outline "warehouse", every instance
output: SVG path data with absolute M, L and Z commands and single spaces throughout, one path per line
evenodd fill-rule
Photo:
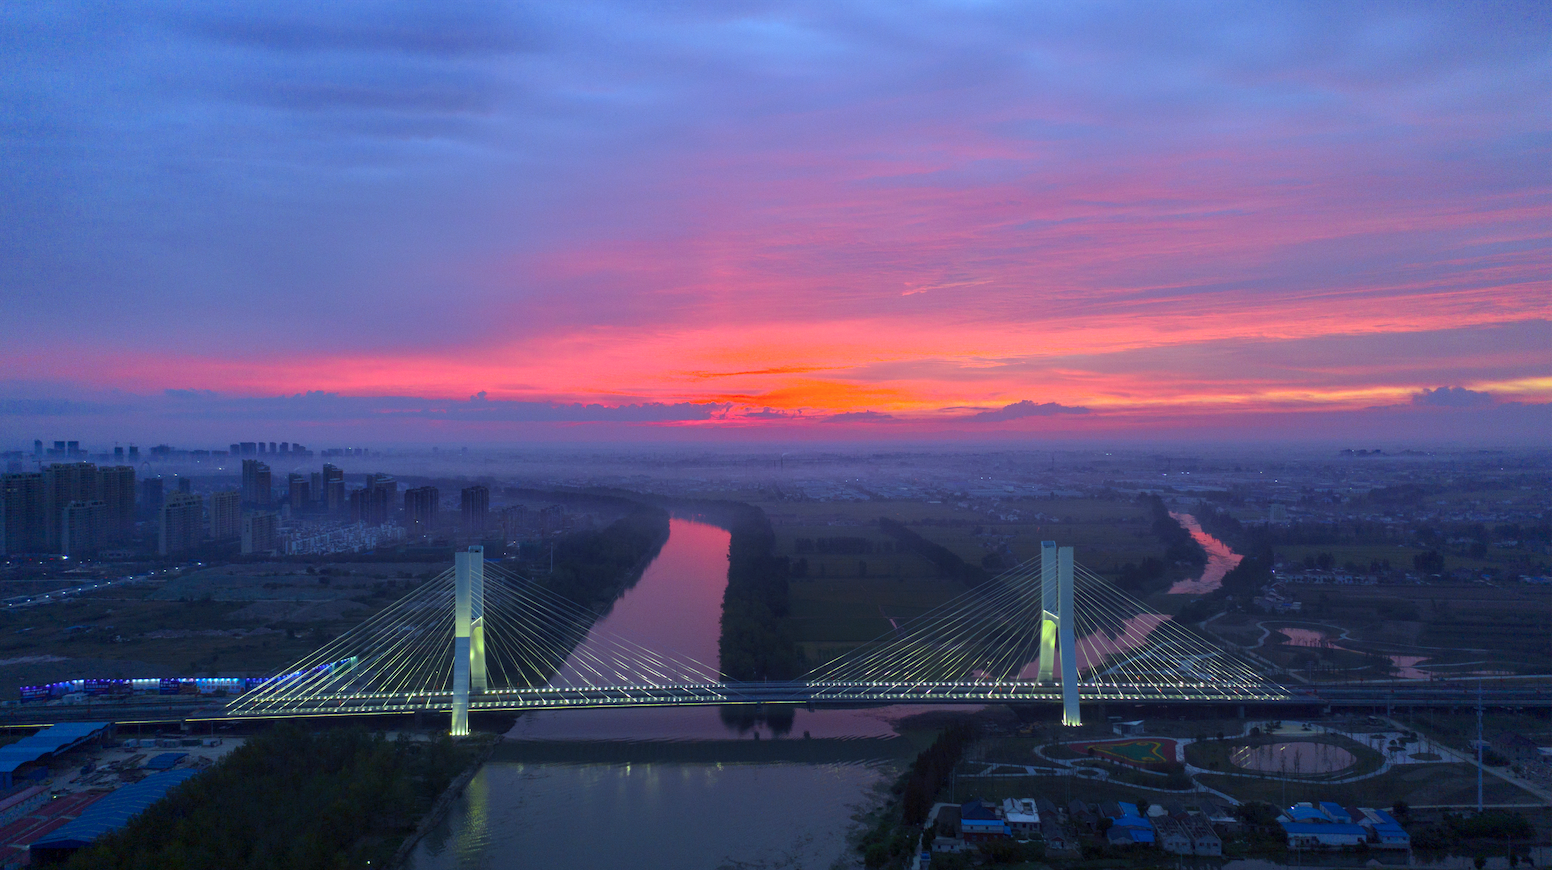
M 33 864 L 60 863 L 104 834 L 121 828 L 131 819 L 165 796 L 169 790 L 201 772 L 194 768 L 182 768 L 155 774 L 136 783 L 124 786 L 97 801 L 77 818 L 31 844 L 30 859 Z
M 15 743 L 0 748 L 0 790 L 11 789 L 15 784 L 15 775 L 18 770 L 30 764 L 51 760 L 55 756 L 104 737 L 111 736 L 115 723 L 109 722 L 60 723 L 43 729 Z

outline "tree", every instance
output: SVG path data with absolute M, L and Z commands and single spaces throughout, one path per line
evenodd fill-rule
M 1415 569 L 1426 574 L 1436 574 L 1443 571 L 1445 564 L 1443 556 L 1436 550 L 1430 550 L 1414 556 L 1413 561 Z

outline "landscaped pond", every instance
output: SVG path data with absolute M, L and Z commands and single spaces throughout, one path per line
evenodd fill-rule
M 1301 775 L 1332 773 L 1351 767 L 1357 760 L 1353 753 L 1339 746 L 1311 741 L 1287 741 L 1263 745 L 1235 748 L 1229 758 L 1235 766 L 1250 770 Z

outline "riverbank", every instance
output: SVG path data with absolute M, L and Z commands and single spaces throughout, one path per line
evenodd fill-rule
M 503 741 L 502 735 L 473 735 L 467 741 L 488 741 L 488 746 L 448 786 L 437 798 L 413 833 L 405 838 L 387 866 L 393 870 L 404 870 L 415 848 L 432 828 L 442 822 L 454 801 L 463 794 L 470 781 L 489 760 Z

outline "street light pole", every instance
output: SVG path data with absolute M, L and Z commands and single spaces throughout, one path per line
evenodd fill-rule
M 1477 763 L 1478 768 L 1477 785 L 1478 811 L 1480 816 L 1484 811 L 1483 782 L 1484 771 L 1483 764 L 1484 745 L 1483 734 L 1483 709 L 1482 682 L 1479 677 L 1478 695 L 1476 712 L 1478 737 L 1477 742 Z

